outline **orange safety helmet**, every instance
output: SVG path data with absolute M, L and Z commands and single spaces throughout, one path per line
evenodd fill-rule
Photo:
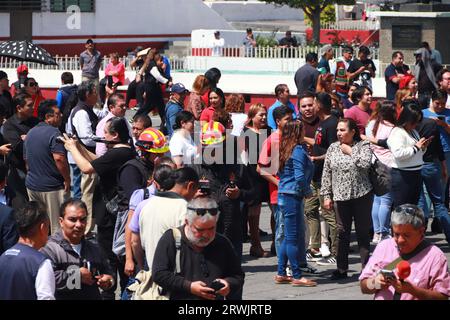
M 220 143 L 224 141 L 225 139 L 225 134 L 226 128 L 220 123 L 212 120 L 208 122 L 210 123 L 205 123 L 202 128 L 201 135 L 201 143 L 204 145 L 212 145 Z
M 156 153 L 165 153 L 169 150 L 169 146 L 166 138 L 162 132 L 156 129 L 150 127 L 146 129 L 141 133 L 137 142 L 136 141 L 136 146 L 141 150 L 145 152 Z

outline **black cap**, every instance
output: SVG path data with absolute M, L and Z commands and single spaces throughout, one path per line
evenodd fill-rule
M 86 44 L 94 44 L 94 41 L 92 39 L 88 39 L 86 42 Z

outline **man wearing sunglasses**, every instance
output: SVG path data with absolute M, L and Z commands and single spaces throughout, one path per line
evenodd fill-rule
M 414 204 L 403 204 L 392 211 L 391 222 L 393 237 L 382 241 L 378 244 L 372 256 L 359 277 L 362 294 L 375 294 L 375 300 L 447 300 L 450 295 L 450 276 L 448 272 L 447 259 L 441 250 L 436 246 L 428 242 L 425 238 L 425 218 L 422 210 Z M 410 270 L 406 270 L 402 265 L 409 265 Z
M 191 299 L 200 299 L 215 300 L 235 296 L 242 291 L 244 280 L 244 274 L 241 268 L 239 260 L 229 240 L 221 234 L 216 233 L 216 228 L 219 217 L 218 205 L 214 200 L 208 197 L 199 197 L 192 200 L 188 205 L 185 224 L 179 228 L 181 233 L 180 258 L 179 272 L 175 273 L 173 268 L 176 264 L 176 245 L 172 230 L 166 231 L 159 241 L 154 255 L 152 271 L 154 281 L 165 291 L 170 293 L 170 300 Z

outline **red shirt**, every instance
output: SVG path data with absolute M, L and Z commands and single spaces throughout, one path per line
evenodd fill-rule
M 279 130 L 274 131 L 263 143 L 260 155 L 259 154 L 258 164 L 267 171 L 267 173 L 271 174 L 278 179 L 277 174 L 279 166 L 279 149 L 280 135 Z M 277 204 L 278 188 L 275 184 L 269 183 L 270 204 Z
M 369 120 L 370 116 L 370 108 L 369 111 L 364 111 L 361 109 L 356 105 L 346 111 L 345 113 L 345 117 L 353 119 L 356 123 L 360 132 L 360 134 L 365 134 L 365 128 Z
M 33 102 L 34 100 L 33 107 L 33 115 L 34 117 L 38 117 L 38 108 L 40 103 L 44 100 L 45 100 L 41 93 L 37 93 L 37 94 L 32 96 Z
M 209 89 L 201 96 L 201 100 L 205 103 L 203 104 L 208 107 L 209 105 L 209 94 L 211 90 Z
M 203 110 L 200 117 L 200 121 L 204 121 L 208 122 L 212 120 L 213 120 L 213 116 L 215 109 L 214 107 L 208 107 Z

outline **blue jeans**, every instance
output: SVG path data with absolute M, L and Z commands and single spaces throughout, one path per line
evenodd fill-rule
M 284 238 L 284 219 L 281 213 L 280 207 L 276 204 L 272 204 L 274 214 L 275 226 L 275 248 L 277 253 L 279 252 L 280 248 L 281 245 Z
M 450 239 L 450 217 L 444 204 L 441 180 L 441 168 L 440 163 L 436 161 L 437 162 L 425 162 L 422 169 L 421 174 L 426 188 L 434 208 L 434 217 L 439 219 L 441 223 L 443 231 L 448 242 Z M 424 201 L 423 191 L 418 205 L 422 208 L 426 205 Z M 428 220 L 428 215 L 424 217 Z
M 306 256 L 305 239 L 304 241 L 305 231 L 304 220 L 302 206 L 303 200 L 291 195 L 285 194 L 278 194 L 278 203 L 281 213 L 284 218 L 284 238 L 277 254 L 278 258 L 278 275 L 285 275 L 285 269 L 288 262 L 289 261 L 293 274 L 294 279 L 301 279 L 301 272 L 300 268 L 301 260 L 300 256 Z
M 380 234 L 385 235 L 389 234 L 390 230 L 390 219 L 392 204 L 393 202 L 392 195 L 390 192 L 382 196 L 375 196 L 372 207 L 372 220 L 373 224 L 374 232 Z
M 81 190 L 81 172 L 77 165 L 75 164 L 70 164 L 70 166 L 72 170 L 72 197 L 76 199 L 81 199 L 82 195 Z

